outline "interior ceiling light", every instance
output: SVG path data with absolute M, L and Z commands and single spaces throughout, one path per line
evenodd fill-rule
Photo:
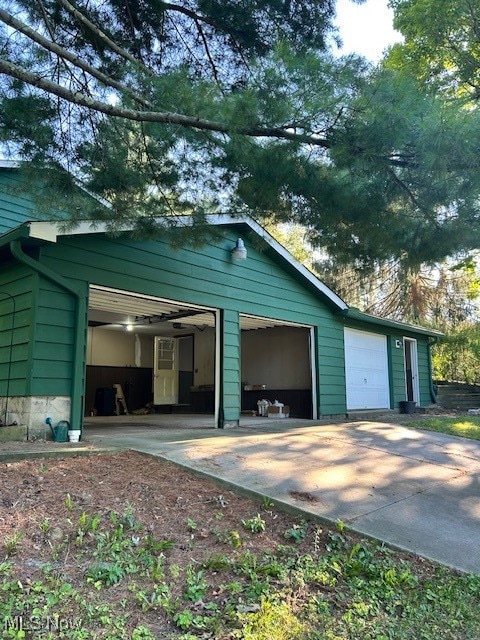
M 247 251 L 245 247 L 244 242 L 241 238 L 238 238 L 235 247 L 232 249 L 231 254 L 233 259 L 236 260 L 245 260 L 247 257 Z

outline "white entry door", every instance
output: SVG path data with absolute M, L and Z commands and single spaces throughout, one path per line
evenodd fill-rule
M 386 336 L 350 329 L 345 329 L 345 362 L 347 410 L 389 408 L 390 402 L 388 367 L 387 345 Z
M 178 352 L 177 341 L 175 338 L 155 336 L 154 351 L 154 405 L 178 404 L 178 360 L 177 356 Z

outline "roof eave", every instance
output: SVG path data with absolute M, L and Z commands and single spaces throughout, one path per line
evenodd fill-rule
M 355 308 L 348 308 L 340 312 L 340 315 L 349 320 L 372 324 L 399 330 L 400 331 L 422 335 L 431 337 L 440 338 L 444 336 L 442 332 L 394 320 L 381 318 L 373 315 L 362 312 Z
M 228 225 L 246 225 L 290 265 L 319 292 L 328 299 L 335 309 L 341 311 L 348 308 L 345 302 L 322 282 L 314 274 L 298 261 L 256 221 L 247 216 L 237 217 L 225 214 L 207 216 L 207 223 L 215 226 Z M 63 222 L 36 222 L 29 222 L 30 237 L 55 242 L 58 236 L 94 234 L 104 233 L 108 231 L 107 224 L 88 221 L 82 222 L 70 229 L 66 229 Z M 191 216 L 183 216 L 175 219 L 177 224 L 191 225 Z M 117 230 L 127 232 L 134 228 L 130 225 L 126 225 Z M 167 222 L 167 219 L 158 218 L 157 223 Z
M 28 225 L 22 224 L 0 236 L 0 248 L 10 244 L 10 242 L 18 239 L 22 239 L 30 237 Z
M 0 169 L 16 169 L 20 168 L 21 164 L 20 161 L 16 160 L 0 159 Z

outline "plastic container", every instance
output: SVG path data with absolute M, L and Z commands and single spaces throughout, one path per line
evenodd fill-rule
M 263 417 L 267 416 L 267 410 L 271 403 L 267 400 L 263 399 L 257 402 L 258 411 L 258 415 Z
M 81 430 L 69 430 L 68 433 L 68 437 L 70 442 L 74 443 L 78 443 L 80 439 L 81 435 Z
M 51 418 L 47 418 L 46 422 L 50 427 L 52 435 L 53 441 L 56 442 L 63 443 L 68 441 L 68 435 L 70 426 L 68 421 L 64 420 L 58 421 L 57 425 L 53 426 Z
M 405 414 L 411 414 L 415 413 L 416 406 L 416 402 L 412 401 L 400 401 L 399 404 L 400 409 L 400 413 Z

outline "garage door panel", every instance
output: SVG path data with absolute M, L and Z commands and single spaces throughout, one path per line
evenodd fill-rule
M 345 328 L 345 358 L 347 410 L 360 409 L 366 409 L 389 408 L 390 402 L 387 349 L 386 336 L 358 331 Z

